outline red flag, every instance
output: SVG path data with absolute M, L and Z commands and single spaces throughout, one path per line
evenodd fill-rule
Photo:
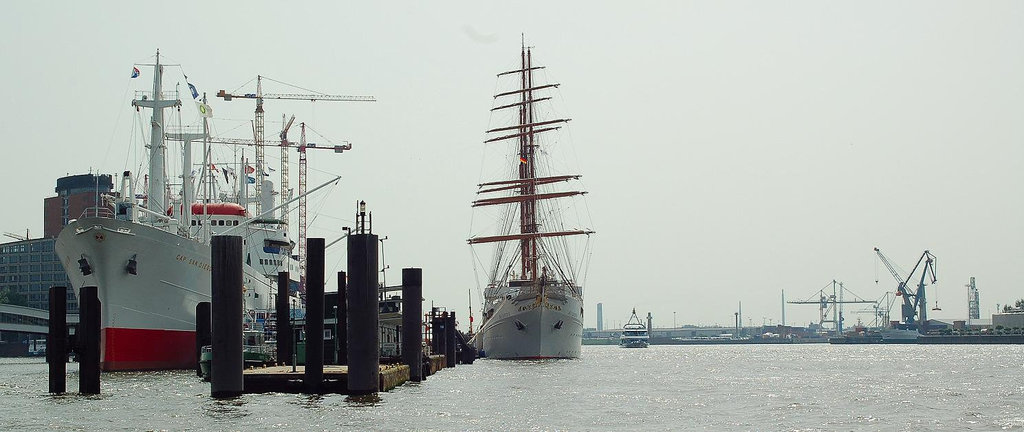
M 255 172 L 255 168 L 254 168 L 251 166 L 246 165 L 245 168 L 245 172 L 246 174 L 250 174 Z

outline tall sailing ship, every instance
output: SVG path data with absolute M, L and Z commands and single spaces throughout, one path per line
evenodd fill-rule
M 208 242 L 212 235 L 229 234 L 243 236 L 244 307 L 247 325 L 256 326 L 271 320 L 279 271 L 289 271 L 290 286 L 297 287 L 298 263 L 290 252 L 294 244 L 288 237 L 287 224 L 264 213 L 251 218 L 247 209 L 249 202 L 243 185 L 237 196 L 205 197 L 197 203 L 193 184 L 199 179 L 192 170 L 190 141 L 203 139 L 207 127 L 204 115 L 204 133 L 176 137 L 184 142 L 180 189 L 173 192 L 165 170 L 166 137 L 163 110 L 182 106 L 177 94 L 162 91 L 163 67 L 158 52 L 153 69 L 153 91 L 140 94 L 131 105 L 152 110 L 148 174 L 145 195 L 136 195 L 135 186 L 140 180 L 127 171 L 123 175 L 119 193 L 109 199 L 111 205 L 93 208 L 79 218 L 70 220 L 56 240 L 55 248 L 77 295 L 82 286 L 96 286 L 101 304 L 101 366 L 103 370 L 146 370 L 194 368 L 197 362 L 195 324 L 196 305 L 211 300 L 211 250 Z M 200 185 L 209 185 L 211 180 L 205 155 Z M 254 169 L 258 177 L 264 167 L 258 166 Z M 297 305 L 297 296 L 290 300 Z
M 568 118 L 542 118 L 539 112 L 548 112 L 551 97 L 545 94 L 559 85 L 554 83 L 541 83 L 536 78 L 542 66 L 533 65 L 531 49 L 523 45 L 518 69 L 497 74 L 499 80 L 515 80 L 517 89 L 495 94 L 492 118 L 508 118 L 508 123 L 488 129 L 486 143 L 505 144 L 507 149 L 498 165 L 504 166 L 507 178 L 479 183 L 478 198 L 472 204 L 475 208 L 491 209 L 498 232 L 470 238 L 468 242 L 477 250 L 486 245 L 493 256 L 485 270 L 488 281 L 484 290 L 483 323 L 471 342 L 485 357 L 503 359 L 577 358 L 581 352 L 583 321 L 583 288 L 580 280 L 585 271 L 591 229 L 566 226 L 563 204 L 580 197 L 586 193 L 578 190 L 561 190 L 557 188 L 580 179 L 581 175 L 552 173 L 551 149 L 558 131 L 568 122 Z

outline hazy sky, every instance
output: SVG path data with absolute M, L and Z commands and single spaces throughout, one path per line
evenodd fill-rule
M 277 134 L 282 113 L 294 114 L 326 138 L 310 135 L 310 141 L 352 141 L 352 152 L 310 154 L 311 186 L 340 173 L 343 183 L 310 201 L 312 237 L 336 238 L 353 217 L 355 200 L 368 200 L 376 232 L 387 237 L 388 284 L 399 281 L 401 267 L 423 266 L 426 298 L 464 313 L 471 287 L 478 310 L 471 255 L 466 240 L 497 72 L 515 68 L 522 32 L 548 77 L 563 84 L 554 95 L 568 118 L 575 160 L 570 163 L 582 173 L 596 238 L 585 292 L 586 326 L 595 326 L 594 304 L 603 302 L 607 325 L 622 325 L 632 308 L 654 314 L 656 327 L 687 323 L 731 325 L 739 301 L 748 323 L 780 322 L 782 289 L 790 300 L 809 298 L 834 278 L 865 299 L 875 299 L 896 285 L 873 255 L 875 245 L 907 271 L 925 248 L 938 256 L 938 283 L 928 296 L 943 308 L 929 316 L 964 318 L 968 277 L 976 276 L 985 317 L 999 304 L 1022 298 L 1024 146 L 1024 2 L 894 2 L 888 1 L 463 3 L 347 6 L 337 2 L 179 2 L 19 2 L 7 4 L 0 18 L 0 80 L 4 85 L 0 116 L 5 143 L 4 172 L 9 185 L 0 194 L 7 207 L 0 231 L 42 233 L 42 199 L 54 195 L 55 179 L 68 173 L 138 171 L 140 121 L 129 104 L 135 90 L 149 90 L 151 71 L 129 80 L 133 63 L 150 63 L 157 48 L 169 64 L 164 88 L 184 83 L 182 70 L 201 91 L 253 92 L 256 74 L 327 93 L 377 96 L 376 104 L 267 101 L 267 136 Z M 212 100 L 215 134 L 249 139 L 253 102 Z M 787 306 L 787 322 L 805 325 L 819 316 L 816 306 Z M 344 270 L 344 250 L 328 250 L 328 271 Z M 181 121 L 197 122 L 196 108 L 186 103 Z M 267 92 L 300 92 L 277 84 L 267 84 Z M 847 312 L 847 325 L 871 316 Z M 277 161 L 278 149 L 270 149 L 267 160 Z

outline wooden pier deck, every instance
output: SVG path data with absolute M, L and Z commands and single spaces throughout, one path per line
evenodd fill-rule
M 305 366 L 296 366 L 294 373 L 290 365 L 272 366 L 247 369 L 243 371 L 243 393 L 267 393 L 271 392 L 290 393 L 303 393 L 307 391 L 303 381 L 305 372 Z M 323 365 L 323 393 L 348 394 L 347 382 L 348 366 L 340 365 Z M 410 371 L 407 365 L 382 365 L 380 366 L 379 381 L 379 391 L 388 391 L 408 381 L 410 376 Z M 432 375 L 445 367 L 444 355 L 431 355 L 429 359 L 429 366 L 424 368 L 424 376 Z

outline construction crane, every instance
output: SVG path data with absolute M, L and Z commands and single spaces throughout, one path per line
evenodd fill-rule
M 306 143 L 306 123 L 300 123 L 301 134 L 300 143 L 291 142 L 286 139 L 288 129 L 293 121 L 288 121 L 280 134 L 281 140 L 280 144 L 283 152 L 293 148 L 299 153 L 298 194 L 298 213 L 299 217 L 298 230 L 298 251 L 300 275 L 300 292 L 304 292 L 306 261 L 307 209 L 307 199 L 306 195 L 307 183 L 307 149 L 322 150 L 331 150 L 335 153 L 342 153 L 353 148 L 351 143 L 343 140 L 344 144 L 328 146 L 320 146 L 315 143 Z M 208 142 L 221 144 L 251 146 L 259 147 L 255 140 L 232 138 L 211 137 Z M 282 223 L 287 224 L 287 207 L 283 207 Z M 282 160 L 282 171 L 286 173 L 287 155 Z M 282 182 L 282 193 L 286 192 L 287 182 Z
M 270 93 L 265 95 L 262 90 L 262 80 L 267 77 L 257 76 L 257 86 L 256 93 L 234 94 L 221 90 L 216 94 L 227 102 L 235 98 L 256 99 L 254 130 L 254 140 L 256 144 L 256 178 L 262 180 L 265 175 L 264 138 L 264 112 L 263 103 L 265 99 L 296 100 L 304 100 L 312 102 L 321 101 L 340 101 L 373 102 L 377 99 L 372 96 L 360 96 L 338 95 L 318 94 Z M 262 187 L 257 187 L 255 203 L 256 214 L 262 214 Z M 266 79 L 288 85 L 288 84 L 268 78 Z
M 936 257 L 927 250 L 923 252 L 911 272 L 903 277 L 892 262 L 877 247 L 873 249 L 877 256 L 886 267 L 898 284 L 895 295 L 902 298 L 901 318 L 903 323 L 910 328 L 917 327 L 919 332 L 927 333 L 926 277 L 931 276 L 928 283 L 933 284 L 937 281 L 935 270 Z M 912 292 L 907 286 L 920 267 L 922 270 L 917 289 Z
M 29 239 L 30 237 L 29 231 L 27 228 L 24 236 L 22 236 L 22 235 L 9 232 L 4 232 L 3 235 L 10 238 L 20 241 L 24 241 Z
M 306 141 L 306 125 L 304 122 L 300 124 L 300 140 L 298 148 L 299 158 L 299 182 L 298 186 L 299 202 L 298 214 L 299 222 L 299 249 L 298 253 L 300 258 L 300 290 L 304 290 L 305 285 L 306 253 L 307 215 L 306 178 L 307 180 L 307 149 L 328 149 L 332 150 L 336 153 L 341 153 L 352 148 L 350 143 L 328 147 L 321 147 Z
M 280 164 L 281 174 L 280 188 L 281 194 L 281 201 L 283 202 L 290 198 L 289 175 L 290 177 L 288 158 L 289 142 L 287 139 L 287 133 L 295 119 L 293 114 L 289 120 L 284 121 L 286 115 L 282 113 L 283 127 L 280 134 L 281 160 Z M 288 226 L 288 209 L 285 205 L 281 210 L 281 214 L 280 218 L 284 225 Z
M 811 299 L 800 301 L 788 301 L 789 304 L 815 304 L 819 305 L 819 325 L 823 330 L 826 323 L 831 323 L 837 336 L 842 334 L 844 318 L 842 308 L 842 304 L 866 304 L 875 303 L 874 301 L 864 300 L 855 294 L 844 288 L 843 283 L 833 280 L 830 283 L 823 287 L 816 293 L 817 299 Z M 853 300 L 844 300 L 844 292 L 854 298 Z M 832 294 L 826 294 L 826 290 L 830 285 L 832 289 Z

